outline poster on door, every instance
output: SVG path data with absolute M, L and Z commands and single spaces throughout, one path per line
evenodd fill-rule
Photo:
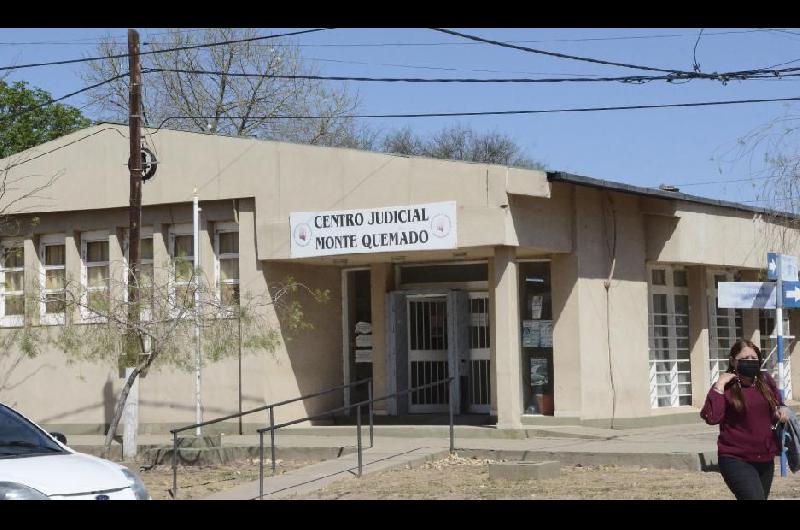
M 541 387 L 545 386 L 549 383 L 548 368 L 548 358 L 530 358 L 530 369 L 531 387 Z

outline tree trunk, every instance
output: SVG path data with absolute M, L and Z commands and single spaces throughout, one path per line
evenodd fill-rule
M 120 421 L 122 417 L 125 405 L 132 386 L 140 373 L 142 368 L 141 366 L 137 366 L 130 374 L 123 387 L 116 405 L 109 429 L 106 435 L 103 451 L 101 455 L 102 458 L 107 458 L 111 448 L 111 444 L 116 433 Z

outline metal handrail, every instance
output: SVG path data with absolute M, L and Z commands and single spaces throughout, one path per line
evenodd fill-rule
M 191 429 L 221 422 L 227 420 L 237 418 L 241 418 L 242 416 L 269 409 L 270 413 L 270 424 L 274 424 L 274 408 L 298 401 L 309 399 L 330 393 L 335 391 L 368 383 L 369 394 L 371 397 L 372 389 L 372 378 L 366 378 L 361 380 L 337 386 L 318 392 L 262 406 L 246 411 L 207 421 L 169 430 L 173 437 L 173 451 L 172 458 L 173 480 L 172 498 L 177 500 L 177 457 L 178 433 Z M 261 452 L 261 461 L 263 467 L 263 446 Z M 274 449 L 273 451 L 273 474 L 274 472 Z M 263 441 L 263 434 L 260 433 L 260 437 Z
M 447 382 L 448 390 L 449 428 L 450 454 L 454 453 L 454 433 L 452 383 L 456 377 L 450 377 L 434 382 L 400 391 L 377 398 L 372 398 L 372 382 L 370 378 L 369 392 L 367 400 L 326 411 L 316 415 L 294 420 L 277 425 L 273 424 L 273 416 L 270 417 L 271 422 L 270 426 L 255 430 L 259 433 L 259 500 L 263 500 L 263 459 L 264 445 L 263 441 L 264 433 L 269 431 L 271 439 L 271 450 L 272 474 L 275 475 L 274 436 L 274 432 L 280 428 L 328 416 L 333 413 L 351 409 L 356 406 L 357 414 L 357 433 L 358 477 L 362 476 L 361 410 L 362 405 L 368 405 L 369 423 L 370 448 L 374 446 L 373 430 L 374 426 L 373 417 L 373 403 L 394 398 L 429 387 L 436 386 Z

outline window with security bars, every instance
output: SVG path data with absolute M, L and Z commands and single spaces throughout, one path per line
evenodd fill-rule
M 173 267 L 171 286 L 171 294 L 174 298 L 175 307 L 180 307 L 191 308 L 194 304 L 194 289 L 192 284 L 194 272 L 194 247 L 193 234 L 179 233 L 172 233 L 170 239 L 170 255 Z
M 217 296 L 224 307 L 232 307 L 239 304 L 239 234 L 235 226 L 231 228 L 224 226 L 219 227 L 215 237 L 215 248 L 217 263 Z
M 42 265 L 40 277 L 41 293 L 41 304 L 40 308 L 42 323 L 51 324 L 63 322 L 66 303 L 65 247 L 64 236 L 42 236 L 40 240 L 40 260 Z
M 689 294 L 685 269 L 666 265 L 649 267 L 649 336 L 650 392 L 651 408 L 686 405 L 691 405 L 691 373 L 689 331 Z
M 83 295 L 82 300 L 82 313 L 84 318 L 89 318 L 98 314 L 107 313 L 110 307 L 110 276 L 109 243 L 107 234 L 97 235 L 84 234 L 81 238 L 82 278 Z
M 778 374 L 777 351 L 777 336 L 776 327 L 775 310 L 769 309 L 759 309 L 759 315 L 760 347 L 762 354 L 766 360 L 765 367 L 776 382 L 779 382 Z M 793 338 L 790 330 L 788 312 L 784 311 L 783 331 L 784 341 L 784 374 L 786 375 L 785 382 L 786 386 L 785 391 L 785 399 L 792 399 L 791 370 L 791 358 L 787 354 L 789 350 L 788 346 Z
M 0 321 L 4 325 L 11 326 L 22 325 L 24 318 L 24 271 L 23 248 L 21 243 L 7 243 L 2 246 L 2 261 L 0 265 L 0 302 Z
M 737 280 L 737 274 L 730 271 L 708 271 L 707 284 L 707 291 L 709 323 L 708 327 L 709 333 L 709 340 L 710 386 L 718 380 L 720 374 L 724 373 L 728 368 L 730 350 L 734 343 L 743 336 L 743 326 L 742 313 L 741 309 L 719 308 L 717 300 L 719 282 L 729 282 Z

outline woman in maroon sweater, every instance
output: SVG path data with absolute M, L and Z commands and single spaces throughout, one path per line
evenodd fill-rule
M 777 421 L 786 422 L 787 418 L 780 392 L 769 374 L 760 371 L 763 360 L 761 352 L 751 341 L 741 340 L 731 347 L 728 372 L 722 374 L 709 391 L 700 416 L 710 425 L 719 424 L 718 455 L 720 471 L 726 483 L 737 499 L 764 500 L 768 497 L 774 473 L 774 458 L 780 452 L 773 428 Z

